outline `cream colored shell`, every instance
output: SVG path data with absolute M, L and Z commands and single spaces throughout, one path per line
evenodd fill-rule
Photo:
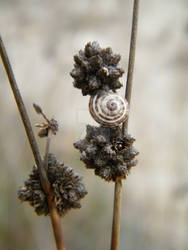
M 122 98 L 122 97 L 117 94 L 113 93 L 110 93 L 112 92 L 101 95 L 97 95 L 91 96 L 89 104 L 90 115 L 91 114 L 95 121 L 104 126 L 118 126 L 127 119 L 128 111 L 128 102 Z

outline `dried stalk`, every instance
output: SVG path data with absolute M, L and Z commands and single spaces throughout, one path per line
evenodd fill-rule
M 44 162 L 42 164 L 42 158 L 41 158 L 37 143 L 32 129 L 31 123 L 21 96 L 19 89 L 17 85 L 11 65 L 1 36 L 0 37 L 0 53 L 4 67 L 6 71 L 9 81 L 10 85 L 12 89 L 15 100 L 26 132 L 34 158 L 39 170 L 41 182 L 43 188 L 45 192 L 48 196 L 48 200 L 50 212 L 50 215 L 52 224 L 57 247 L 58 250 L 65 250 L 65 249 L 62 237 L 62 232 L 60 222 L 60 218 L 56 211 L 55 210 L 51 188 L 44 166 L 49 163 L 48 162 L 46 158 L 48 156 L 48 152 L 46 155 Z M 47 146 L 46 151 L 47 153 L 49 149 L 49 146 L 50 138 L 47 143 Z
M 132 25 L 131 37 L 130 46 L 129 57 L 128 70 L 126 86 L 125 93 L 125 98 L 128 102 L 130 107 L 131 96 L 132 90 L 132 86 L 134 66 L 135 58 L 136 46 L 137 30 L 138 18 L 139 4 L 139 0 L 134 0 L 133 10 Z M 128 118 L 123 124 L 123 134 L 125 134 L 128 128 Z
M 60 217 L 58 213 L 57 212 L 53 199 L 53 196 L 52 191 L 50 186 L 49 185 L 48 194 L 48 204 L 50 212 L 50 216 L 53 229 L 54 237 L 55 237 L 56 245 L 58 250 L 65 250 L 64 242 L 63 239 L 62 235 L 63 235 L 60 221 Z M 52 132 L 53 131 L 49 130 L 47 140 L 46 146 L 45 155 L 43 163 L 43 168 L 47 170 L 48 166 L 48 157 L 50 144 L 51 140 Z
M 130 105 L 132 88 L 133 72 L 134 68 L 135 56 L 136 46 L 137 28 L 138 18 L 139 0 L 134 0 L 133 8 L 132 25 L 131 37 L 129 55 L 128 73 L 127 78 L 125 94 L 125 98 L 128 102 L 130 107 Z M 111 250 L 118 250 L 119 246 L 120 223 L 121 202 L 122 196 L 122 183 L 121 179 L 117 178 L 115 183 L 114 198 L 113 219 L 112 229 L 111 242 Z M 127 131 L 128 127 L 128 117 L 125 123 L 123 123 L 122 129 L 122 133 L 125 135 Z
M 0 35 L 0 53 L 4 67 L 6 71 L 9 81 L 10 85 L 12 89 L 15 100 L 17 104 L 18 109 L 20 113 L 21 118 L 24 125 L 25 130 L 31 147 L 32 151 L 36 164 L 38 167 L 41 174 L 44 178 L 44 182 L 48 181 L 47 180 L 46 174 L 44 170 L 41 168 L 42 162 L 42 160 L 39 151 L 38 146 L 36 142 L 29 118 L 24 104 L 19 90 L 15 79 L 14 74 L 12 70 L 8 56 L 1 37 Z
M 120 213 L 121 209 L 122 191 L 122 183 L 121 179 L 117 178 L 116 183 L 115 181 L 114 198 L 113 216 L 112 232 L 111 239 L 111 250 L 117 250 L 119 247 L 119 242 L 120 224 Z

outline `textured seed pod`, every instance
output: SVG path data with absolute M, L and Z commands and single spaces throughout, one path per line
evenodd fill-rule
M 131 168 L 136 165 L 137 161 L 135 157 L 139 153 L 132 145 L 135 140 L 132 136 L 128 135 L 123 136 L 120 127 L 98 127 L 87 125 L 86 137 L 82 140 L 80 140 L 74 144 L 75 148 L 79 149 L 81 153 L 81 159 L 85 164 L 86 168 L 90 168 L 95 170 L 95 174 L 98 175 L 107 181 L 115 181 L 117 177 L 125 179 Z
M 73 85 L 77 88 L 81 89 L 83 95 L 94 95 L 99 91 L 103 90 L 107 91 L 112 90 L 114 91 L 122 86 L 122 84 L 118 79 L 123 75 L 124 71 L 123 69 L 118 67 L 118 64 L 121 58 L 120 55 L 113 54 L 112 49 L 108 47 L 109 48 L 102 49 L 97 42 L 90 42 L 86 44 L 86 45 L 84 50 L 80 50 L 78 54 L 73 57 L 75 62 L 74 67 L 70 74 L 74 79 Z
M 72 168 L 65 166 L 57 161 L 53 154 L 49 154 L 47 175 L 52 188 L 53 198 L 57 211 L 60 216 L 64 215 L 69 209 L 74 208 L 80 208 L 81 206 L 80 201 L 87 193 L 83 183 L 81 181 L 82 177 L 74 172 Z M 34 207 L 35 211 L 38 215 L 49 215 L 49 209 L 46 195 L 43 191 L 40 181 L 40 178 L 38 168 L 34 166 L 31 174 L 30 174 L 28 179 L 24 181 L 24 186 L 18 190 L 18 198 L 22 201 L 28 201 L 30 205 Z
M 128 102 L 125 100 L 120 96 L 110 91 L 111 92 L 106 92 L 103 94 L 98 94 L 91 96 L 89 104 L 89 109 L 90 113 L 94 119 L 96 121 L 100 124 L 104 126 L 118 126 L 127 119 L 128 113 Z

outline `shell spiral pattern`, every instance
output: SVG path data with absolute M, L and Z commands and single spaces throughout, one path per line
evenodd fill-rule
M 128 111 L 128 102 L 122 98 L 122 97 L 117 94 L 113 93 L 107 93 L 103 95 L 96 94 L 98 95 L 91 96 L 89 104 L 90 115 L 91 114 L 95 121 L 104 126 L 110 126 L 108 127 L 118 126 L 127 119 Z

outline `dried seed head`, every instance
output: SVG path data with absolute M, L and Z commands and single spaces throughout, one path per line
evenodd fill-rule
M 95 169 L 95 174 L 103 178 L 107 181 L 115 181 L 117 177 L 124 179 L 127 175 L 132 167 L 136 165 L 137 161 L 135 158 L 136 155 L 138 155 L 138 152 L 132 145 L 135 139 L 129 135 L 123 136 L 120 127 L 98 127 L 87 125 L 87 133 L 85 139 L 79 141 L 74 144 L 75 148 L 79 149 L 81 153 L 81 159 L 85 164 L 86 168 L 91 168 Z
M 119 78 L 123 75 L 124 71 L 123 69 L 117 66 L 122 56 L 113 53 L 111 48 L 102 49 L 97 42 L 90 42 L 86 44 L 86 45 L 84 50 L 80 50 L 78 54 L 73 57 L 75 62 L 74 67 L 70 74 L 74 79 L 73 85 L 77 88 L 81 89 L 83 95 L 92 95 L 103 90 L 107 91 L 112 90 L 114 91 L 119 88 L 122 87 L 122 83 L 120 83 Z
M 81 181 L 82 177 L 74 172 L 72 168 L 65 166 L 57 161 L 53 154 L 49 154 L 47 175 L 52 189 L 53 197 L 54 201 L 57 211 L 60 216 L 64 215 L 69 209 L 74 208 L 80 208 L 81 206 L 80 201 L 87 193 L 83 183 Z M 34 207 L 35 211 L 38 215 L 49 215 L 49 210 L 47 198 L 45 194 L 42 189 L 38 168 L 35 165 L 28 179 L 24 182 L 24 186 L 18 190 L 18 198 L 22 201 L 29 201 L 30 205 Z
M 58 122 L 56 120 L 52 118 L 49 122 L 49 127 L 52 131 L 54 135 L 57 133 L 58 129 Z

